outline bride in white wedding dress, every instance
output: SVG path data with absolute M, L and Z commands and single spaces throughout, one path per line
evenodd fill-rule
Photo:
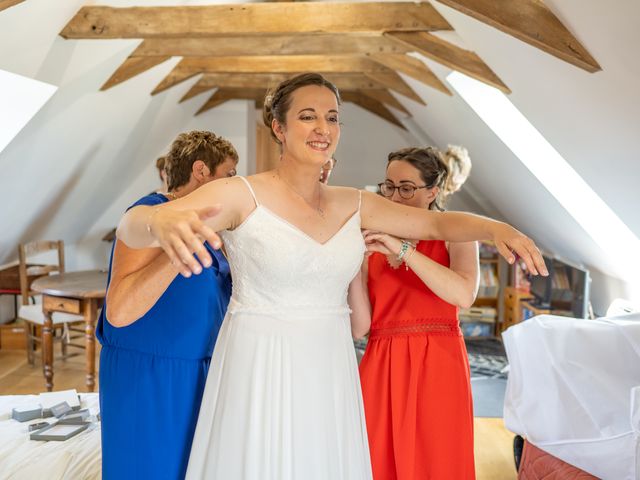
M 381 231 L 405 238 L 443 239 L 451 241 L 493 240 L 509 262 L 518 253 L 532 272 L 546 273 L 540 254 L 531 240 L 506 224 L 468 214 L 450 212 L 440 213 L 398 205 L 379 196 L 350 188 L 325 186 L 318 181 L 319 168 L 333 155 L 340 136 L 338 91 L 319 74 L 303 74 L 281 83 L 265 102 L 265 121 L 282 147 L 282 161 L 276 170 L 249 177 L 215 181 L 182 198 L 158 207 L 139 207 L 128 212 L 119 226 L 118 237 L 134 249 L 160 245 L 184 276 L 200 273 L 211 261 L 202 244 L 204 238 L 214 246 L 221 241 L 215 232 L 221 232 L 232 270 L 234 293 L 215 347 L 187 471 L 187 478 L 231 480 L 355 480 L 371 478 L 367 437 L 355 355 L 350 334 L 347 287 L 359 270 L 365 248 L 360 228 Z M 188 328 L 189 318 L 177 319 Z

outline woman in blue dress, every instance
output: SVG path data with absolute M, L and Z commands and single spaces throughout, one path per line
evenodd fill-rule
M 184 477 L 213 348 L 231 293 L 230 267 L 221 252 L 207 247 L 212 256 L 212 265 L 202 267 L 202 274 L 186 278 L 180 275 L 160 248 L 133 251 L 117 240 L 112 253 L 106 302 L 97 326 L 97 336 L 102 346 L 100 358 L 100 402 L 102 426 L 103 479 L 176 479 Z M 209 132 L 196 132 L 178 135 L 167 156 L 168 194 L 153 193 L 137 201 L 131 208 L 141 205 L 158 205 L 186 195 L 211 180 L 234 175 L 238 159 L 236 151 L 229 142 Z

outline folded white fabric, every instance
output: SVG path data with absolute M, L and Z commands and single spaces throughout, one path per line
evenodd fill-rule
M 640 313 L 623 316 L 588 320 L 546 315 L 538 316 L 514 326 L 503 333 L 510 369 L 505 398 L 504 414 L 505 424 L 508 429 L 525 437 L 533 444 L 564 461 L 604 480 L 634 480 L 640 478 Z

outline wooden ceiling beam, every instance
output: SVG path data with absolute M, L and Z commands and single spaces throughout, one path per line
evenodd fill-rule
M 239 35 L 233 35 L 199 38 L 155 38 L 145 39 L 131 55 L 133 57 L 164 56 L 205 57 L 228 56 L 298 55 L 342 54 L 393 53 L 404 53 L 413 48 L 403 43 L 395 41 L 378 34 L 365 35 L 359 34 L 304 34 L 247 36 Z
M 406 46 L 410 51 L 414 51 L 445 66 L 458 71 L 494 87 L 505 93 L 511 93 L 510 89 L 501 80 L 483 61 L 478 55 L 471 51 L 463 49 L 432 34 L 425 32 L 387 32 L 385 36 Z
M 439 2 L 476 19 L 580 68 L 592 73 L 601 70 L 600 66 L 585 48 L 541 0 L 438 0 Z
M 343 99 L 347 102 L 353 103 L 381 118 L 405 130 L 407 129 L 398 118 L 382 103 L 374 99 L 364 95 L 359 92 L 350 92 L 348 91 L 344 93 Z
M 121 8 L 102 6 L 83 6 L 59 34 L 68 39 L 144 38 L 195 37 L 236 34 L 259 35 L 267 33 L 339 33 L 399 31 L 418 31 L 451 30 L 451 26 L 430 3 L 393 2 L 335 3 L 329 2 L 281 2 L 275 3 L 252 3 L 198 6 L 152 7 L 133 7 Z
M 258 108 L 261 106 L 267 90 L 259 88 L 219 88 L 214 93 L 196 113 L 198 115 L 216 107 L 230 100 L 238 99 L 253 100 Z M 353 103 L 395 125 L 405 130 L 407 129 L 398 118 L 381 102 L 357 91 L 344 91 L 344 101 Z
M 448 95 L 453 95 L 450 91 L 438 77 L 420 60 L 405 54 L 373 54 L 369 56 L 375 61 L 391 69 L 407 75 L 421 82 L 422 83 Z
M 285 73 L 291 75 L 296 73 L 313 71 L 329 73 L 389 73 L 393 71 L 365 56 L 336 55 L 332 56 L 320 55 L 301 55 L 299 56 L 210 57 L 195 57 L 182 59 L 178 64 L 153 91 L 152 94 L 156 94 L 200 73 L 242 73 L 246 74 L 266 72 L 273 73 Z
M 284 73 L 260 73 L 240 74 L 218 73 L 205 73 L 191 88 L 183 97 L 180 101 L 182 102 L 211 89 L 216 88 L 270 88 L 274 87 L 281 82 L 291 77 L 294 73 L 288 74 Z M 381 89 L 386 88 L 381 84 L 371 79 L 362 74 L 341 74 L 323 73 L 323 76 L 336 85 L 340 90 Z
M 4 10 L 23 2 L 25 0 L 0 0 L 0 11 Z

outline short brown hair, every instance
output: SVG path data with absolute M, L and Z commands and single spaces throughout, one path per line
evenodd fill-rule
M 166 156 L 162 156 L 156 159 L 156 167 L 158 171 L 160 178 L 160 180 L 164 180 L 163 177 L 163 172 L 166 176 L 165 168 L 166 160 Z
M 166 157 L 165 170 L 167 174 L 169 192 L 188 183 L 191 177 L 192 167 L 197 160 L 203 161 L 208 167 L 212 174 L 228 157 L 238 161 L 238 155 L 234 147 L 229 141 L 209 131 L 193 131 L 186 133 L 182 133 L 174 140 Z
M 272 126 L 272 122 L 274 118 L 282 125 L 286 125 L 286 115 L 291 105 L 291 95 L 298 89 L 303 87 L 312 85 L 325 87 L 332 91 L 336 97 L 338 104 L 341 103 L 340 95 L 337 87 L 318 73 L 304 73 L 283 81 L 275 89 L 268 91 L 264 101 L 263 112 L 263 122 L 269 129 L 274 140 L 279 144 L 281 143 L 273 131 Z
M 388 156 L 388 163 L 398 160 L 406 161 L 419 171 L 422 180 L 428 188 L 439 187 L 439 192 L 434 201 L 430 204 L 429 209 L 445 210 L 442 205 L 444 194 L 444 187 L 446 183 L 449 171 L 447 166 L 443 159 L 441 154 L 438 149 L 429 146 L 424 148 L 416 147 L 411 147 L 392 152 Z

